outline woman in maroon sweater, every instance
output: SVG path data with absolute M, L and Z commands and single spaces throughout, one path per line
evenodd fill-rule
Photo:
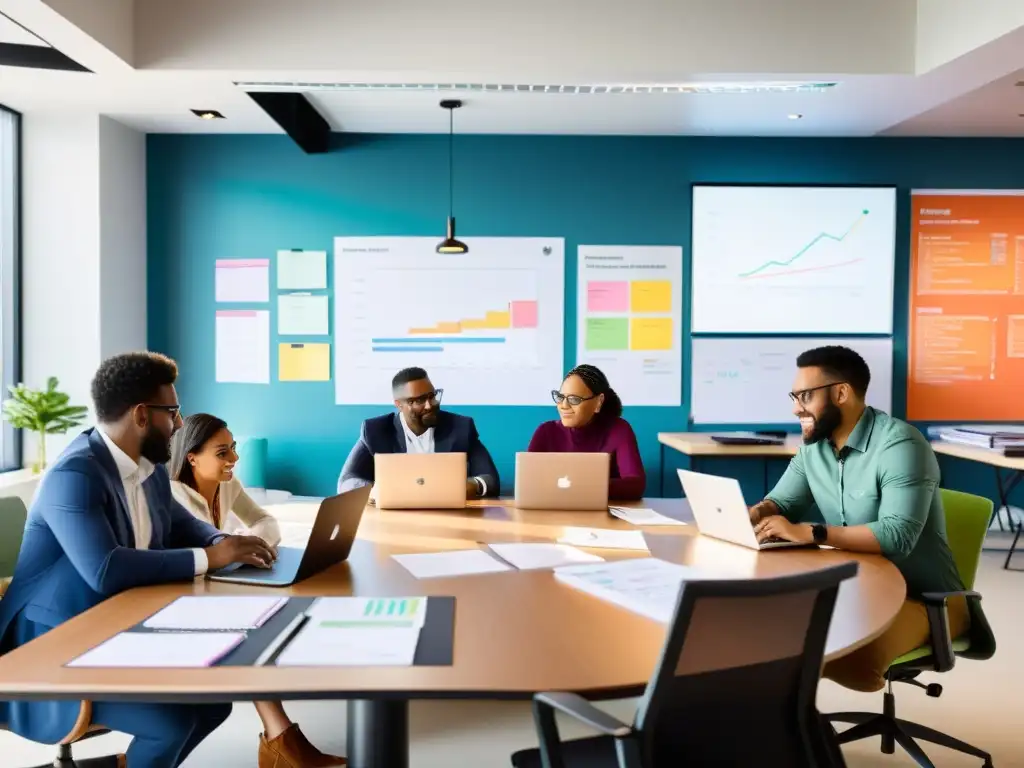
M 642 498 L 645 489 L 646 478 L 635 435 L 629 424 L 621 417 L 622 402 L 610 386 L 607 378 L 597 367 L 582 364 L 570 371 L 563 380 L 560 390 L 551 391 L 561 419 L 540 424 L 527 447 L 529 452 L 605 452 L 611 454 L 610 469 L 609 498 L 620 500 L 632 500 Z

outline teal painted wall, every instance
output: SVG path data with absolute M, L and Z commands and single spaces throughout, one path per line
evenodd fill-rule
M 148 139 L 148 311 L 150 347 L 176 357 L 181 369 L 179 392 L 185 412 L 210 411 L 226 419 L 236 434 L 267 436 L 269 485 L 311 495 L 329 493 L 363 419 L 381 412 L 378 408 L 335 406 L 333 383 L 215 384 L 214 379 L 214 260 L 229 257 L 272 257 L 279 248 L 331 249 L 337 235 L 441 235 L 447 208 L 447 137 L 338 135 L 331 153 L 308 157 L 284 136 L 151 135 Z M 685 276 L 689 274 L 690 185 L 701 182 L 741 182 L 898 185 L 899 189 L 895 316 L 894 414 L 904 414 L 909 253 L 909 189 L 916 187 L 1024 187 L 1024 140 L 639 138 L 460 136 L 456 140 L 456 211 L 463 236 L 561 236 L 566 242 L 566 301 L 565 366 L 573 364 L 575 346 L 576 246 L 580 244 L 682 244 Z M 554 416 L 553 408 L 459 408 L 474 418 L 508 488 L 512 484 L 514 453 L 524 448 L 537 424 Z M 689 383 L 685 379 L 683 408 L 626 408 L 626 415 L 637 433 L 649 475 L 649 493 L 658 493 L 659 451 L 656 432 L 687 430 Z M 943 460 L 945 485 L 994 496 L 992 471 L 960 462 Z M 703 462 L 703 470 L 736 475 L 751 499 L 764 491 L 763 465 L 756 461 Z M 677 458 L 669 453 L 667 492 L 678 496 Z M 688 295 L 684 299 L 684 374 L 689 362 Z M 769 483 L 783 471 L 784 461 L 768 465 Z M 276 336 L 272 334 L 271 378 L 276 378 Z M 271 325 L 276 328 L 272 286 Z

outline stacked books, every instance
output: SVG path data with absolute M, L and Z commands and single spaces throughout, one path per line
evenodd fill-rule
M 992 425 L 964 425 L 928 427 L 929 438 L 1003 452 L 1009 455 L 1024 455 L 1024 425 L 1002 424 Z

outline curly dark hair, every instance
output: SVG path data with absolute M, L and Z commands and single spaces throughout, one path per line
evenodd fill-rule
M 91 383 L 91 393 L 97 418 L 102 423 L 111 423 L 120 419 L 134 406 L 151 402 L 156 398 L 161 387 L 174 384 L 178 374 L 176 363 L 171 359 L 161 354 L 150 352 L 133 352 L 112 357 L 102 362 Z
M 587 364 L 579 364 L 565 375 L 565 379 L 575 375 L 589 388 L 593 395 L 604 395 L 604 405 L 601 411 L 597 414 L 597 418 L 609 421 L 613 421 L 621 417 L 623 409 L 621 400 L 616 392 L 611 387 L 606 375 L 597 367 Z

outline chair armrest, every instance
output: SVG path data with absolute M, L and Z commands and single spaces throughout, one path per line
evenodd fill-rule
M 954 667 L 956 658 L 953 650 L 951 634 L 948 619 L 947 598 L 961 596 L 967 599 L 974 599 L 981 600 L 981 595 L 977 592 L 970 590 L 957 590 L 946 592 L 928 592 L 921 595 L 928 615 L 930 630 L 930 640 L 934 662 L 934 669 L 938 672 L 945 672 L 950 670 Z
M 639 745 L 633 738 L 635 731 L 629 726 L 599 709 L 579 695 L 568 693 L 544 693 L 534 696 L 533 709 L 538 735 L 542 768 L 565 768 L 561 747 L 561 741 L 555 716 L 557 711 L 569 715 L 604 735 L 615 739 L 617 760 L 620 768 L 641 768 Z
M 543 693 L 535 696 L 535 703 L 567 714 L 598 732 L 604 735 L 616 738 L 625 738 L 634 734 L 633 728 L 598 708 L 590 702 L 577 694 L 567 693 Z

